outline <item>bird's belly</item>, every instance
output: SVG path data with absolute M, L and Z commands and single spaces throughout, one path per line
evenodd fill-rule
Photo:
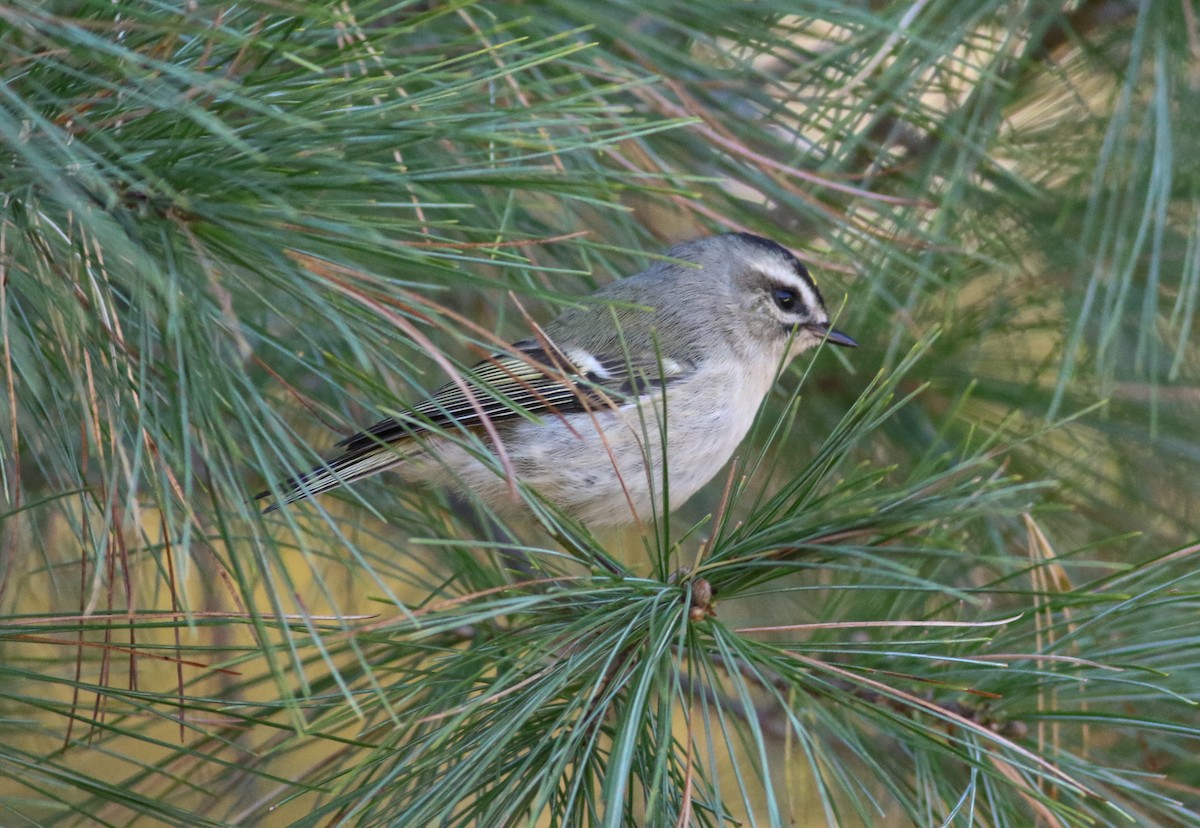
M 703 486 L 724 466 L 751 426 L 762 394 L 755 389 L 727 389 L 718 394 L 670 394 L 666 403 L 669 432 L 664 440 L 660 427 L 662 398 L 647 399 L 640 405 L 563 418 L 547 417 L 538 423 L 524 421 L 507 426 L 502 435 L 504 452 L 518 481 L 536 491 L 573 517 L 589 524 L 617 524 L 649 519 L 666 509 L 674 510 Z M 453 473 L 448 481 L 468 490 L 499 511 L 510 511 L 521 504 L 505 476 L 461 448 L 448 446 L 438 454 L 443 467 Z M 715 398 L 742 400 L 752 404 L 733 406 L 718 404 Z M 680 399 L 699 400 L 685 408 Z M 665 470 L 663 459 L 664 441 L 666 447 Z

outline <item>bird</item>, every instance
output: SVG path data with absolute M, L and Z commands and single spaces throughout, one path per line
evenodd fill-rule
M 855 339 L 833 328 L 822 297 L 806 266 L 784 246 L 758 235 L 738 231 L 680 243 L 645 270 L 599 289 L 583 304 L 568 309 L 529 338 L 491 356 L 415 404 L 336 444 L 341 451 L 316 467 L 256 496 L 273 499 L 265 513 L 389 469 L 404 482 L 463 489 L 502 515 L 525 509 L 515 482 L 587 526 L 637 523 L 679 507 L 721 470 L 744 439 L 781 371 L 799 354 L 822 343 L 856 348 Z

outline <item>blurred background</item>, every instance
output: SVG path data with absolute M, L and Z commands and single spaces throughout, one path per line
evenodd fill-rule
M 19 1 L 0 7 L 0 397 L 0 823 L 16 825 L 625 825 L 1198 825 L 1200 402 L 1200 32 L 1192 0 L 589 3 L 584 0 L 197 4 Z M 263 517 L 252 495 L 327 455 L 337 440 L 397 409 L 601 285 L 641 270 L 677 241 L 727 231 L 757 232 L 791 248 L 808 264 L 838 322 L 862 347 L 803 356 L 784 376 L 735 462 L 667 522 L 597 534 L 552 514 L 503 526 L 443 492 L 404 488 L 386 476 Z

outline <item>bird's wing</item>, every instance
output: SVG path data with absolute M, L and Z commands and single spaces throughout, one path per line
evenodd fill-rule
M 409 439 L 449 429 L 480 428 L 484 422 L 498 423 L 521 417 L 551 417 L 628 405 L 691 373 L 695 366 L 650 354 L 619 353 L 597 355 L 529 340 L 513 344 L 512 351 L 492 355 L 464 373 L 461 383 L 451 381 L 414 406 L 338 442 L 343 452 L 310 472 L 288 480 L 284 497 L 266 510 L 340 486 L 397 464 L 404 456 L 393 447 Z M 262 492 L 257 497 L 271 496 L 271 492 Z

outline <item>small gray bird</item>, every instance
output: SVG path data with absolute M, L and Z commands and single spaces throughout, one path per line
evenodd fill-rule
M 494 355 L 414 406 L 338 443 L 343 452 L 307 473 L 287 481 L 268 511 L 384 470 L 394 470 L 406 481 L 466 489 L 503 514 L 518 510 L 521 502 L 497 457 L 504 456 L 516 479 L 577 519 L 590 524 L 626 524 L 681 505 L 719 471 L 742 441 L 779 372 L 798 354 L 824 341 L 854 348 L 855 340 L 831 327 L 822 298 L 804 265 L 781 245 L 756 235 L 737 233 L 693 240 L 668 251 L 670 259 L 597 291 L 586 307 L 567 310 L 544 328 L 539 337 L 514 343 L 511 351 Z M 483 425 L 485 416 L 499 436 L 504 452 L 489 451 Z

